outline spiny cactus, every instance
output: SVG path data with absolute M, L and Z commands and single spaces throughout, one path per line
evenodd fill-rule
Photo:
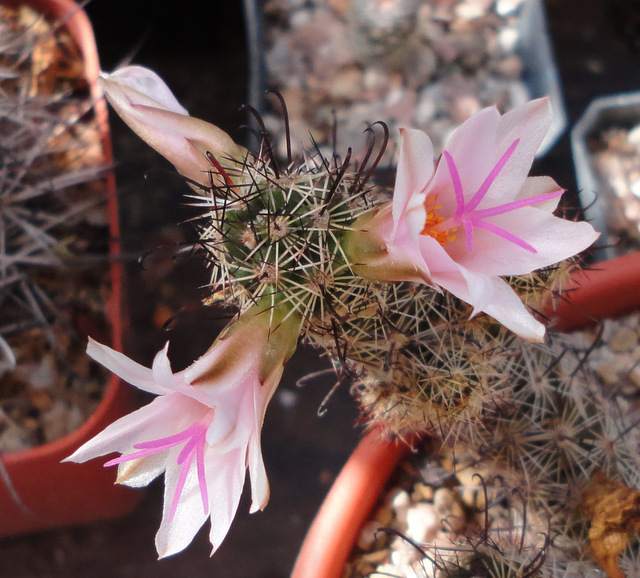
M 275 169 L 270 159 L 246 159 L 239 171 L 229 173 L 226 186 L 209 188 L 204 203 L 208 210 L 201 220 L 202 242 L 214 259 L 213 298 L 237 303 L 239 307 L 268 295 L 273 303 L 287 303 L 305 319 L 303 338 L 328 354 L 341 378 L 349 380 L 368 427 L 382 426 L 395 435 L 426 434 L 441 439 L 443 454 L 452 455 L 458 471 L 469 469 L 477 474 L 489 500 L 486 506 L 487 525 L 475 535 L 448 545 L 448 556 L 440 556 L 441 544 L 425 548 L 442 561 L 442 576 L 456 576 L 458 571 L 484 568 L 487 576 L 564 576 L 587 552 L 588 521 L 580 498 L 591 476 L 599 470 L 633 488 L 640 484 L 640 464 L 634 448 L 640 432 L 625 401 L 605 390 L 586 364 L 591 345 L 576 346 L 561 335 L 550 334 L 545 344 L 526 341 L 485 315 L 471 318 L 472 308 L 450 294 L 415 282 L 377 283 L 360 278 L 341 248 L 356 219 L 385 203 L 385 191 L 356 188 L 363 171 L 349 172 L 347 162 L 323 160 L 309 155 L 299 164 Z M 568 262 L 509 280 L 528 307 L 541 312 L 562 295 L 564 282 L 578 263 Z
M 587 550 L 589 517 L 585 494 L 597 473 L 627 489 L 639 486 L 640 463 L 635 451 L 640 433 L 633 409 L 621 390 L 608 390 L 586 363 L 594 347 L 546 331 L 540 320 L 563 294 L 564 284 L 576 263 L 567 259 L 585 248 L 598 237 L 587 223 L 569 223 L 552 215 L 562 191 L 549 177 L 525 177 L 550 118 L 550 104 L 543 98 L 501 117 L 495 109 L 484 109 L 453 134 L 438 164 L 433 165 L 431 142 L 424 134 L 405 129 L 401 136 L 399 165 L 393 197 L 372 178 L 388 140 L 387 128 L 370 127 L 369 135 L 384 133 L 381 146 L 372 138 L 359 163 L 351 150 L 325 158 L 315 145 L 301 159 L 279 162 L 259 120 L 264 139 L 255 155 L 240 148 L 217 128 L 189 116 L 157 75 L 140 67 L 129 67 L 102 78 L 107 97 L 131 127 L 176 165 L 192 187 L 191 202 L 200 208 L 199 243 L 209 257 L 212 269 L 209 305 L 222 303 L 234 306 L 243 315 L 258 304 L 262 315 L 270 314 L 271 331 L 275 333 L 286 319 L 299 320 L 299 336 L 330 357 L 340 381 L 349 381 L 367 426 L 379 427 L 396 436 L 425 435 L 439 439 L 440 454 L 449 458 L 457 475 L 474 475 L 486 499 L 471 532 L 428 547 L 434 561 L 433 576 L 561 576 L 586 560 L 585 567 L 596 568 Z
M 342 246 L 344 237 L 358 217 L 372 210 L 380 201 L 368 188 L 368 180 L 379 159 L 367 166 L 375 144 L 373 137 L 368 151 L 359 167 L 354 169 L 351 150 L 342 159 L 336 155 L 330 159 L 324 158 L 318 150 L 300 161 L 281 166 L 271 157 L 262 158 L 249 155 L 235 167 L 223 169 L 217 159 L 209 154 L 213 169 L 224 170 L 224 184 L 206 187 L 195 203 L 204 209 L 199 221 L 200 243 L 211 257 L 212 274 L 210 303 L 221 301 L 235 303 L 241 310 L 265 296 L 274 303 L 286 304 L 304 319 L 302 334 L 324 335 L 332 334 L 336 323 L 369 305 L 362 279 L 354 273 Z M 271 150 L 266 142 L 267 154 Z

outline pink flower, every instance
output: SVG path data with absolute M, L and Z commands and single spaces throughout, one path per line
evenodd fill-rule
M 265 507 L 269 497 L 269 486 L 261 453 L 260 434 L 266 408 L 279 382 L 284 364 L 295 348 L 298 335 L 297 321 L 291 316 L 270 330 L 270 314 L 266 313 L 247 314 L 232 326 L 230 333 L 216 341 L 209 351 L 185 370 L 173 374 L 167 356 L 167 346 L 156 355 L 151 370 L 139 365 L 122 354 L 91 340 L 87 351 L 89 355 L 132 385 L 159 396 L 148 405 L 116 421 L 70 456 L 67 461 L 82 462 L 114 451 L 123 455 L 106 462 L 105 466 L 119 465 L 117 482 L 134 487 L 144 486 L 165 472 L 165 495 L 162 521 L 156 537 L 156 548 L 161 558 L 184 550 L 207 519 L 211 518 L 210 540 L 215 551 L 226 536 L 238 506 L 247 467 L 250 475 L 252 500 L 251 513 Z
M 546 328 L 527 311 L 516 292 L 500 277 L 526 274 L 570 257 L 589 247 L 598 236 L 589 223 L 563 220 L 552 215 L 564 191 L 549 177 L 527 177 L 536 152 L 550 122 L 552 113 L 548 99 L 539 99 L 501 116 L 495 107 L 484 109 L 467 120 L 452 134 L 438 163 L 434 166 L 432 144 L 427 135 L 417 130 L 401 129 L 400 155 L 392 202 L 360 225 L 347 247 L 363 276 L 381 281 L 416 281 L 445 289 L 474 307 L 473 315 L 483 311 L 525 339 L 542 340 Z
M 214 163 L 218 163 L 223 167 L 233 166 L 233 159 L 243 161 L 247 150 L 235 144 L 231 137 L 219 128 L 204 121 L 189 116 L 187 111 L 182 107 L 166 84 L 155 72 L 140 66 L 128 66 L 109 74 L 103 72 L 99 81 L 108 100 L 120 117 L 145 141 L 174 165 L 181 174 L 194 181 L 208 186 L 212 177 L 220 184 L 224 180 Z

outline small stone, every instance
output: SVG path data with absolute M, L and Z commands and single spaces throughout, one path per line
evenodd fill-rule
M 409 506 L 411 501 L 408 492 L 404 490 L 400 489 L 392 493 L 389 500 L 389 504 L 394 510 L 401 509 L 405 509 Z
M 458 533 L 465 525 L 465 514 L 459 496 L 454 492 L 447 488 L 439 488 L 434 495 L 434 501 L 435 511 L 438 517 L 442 522 L 442 528 L 445 530 L 451 530 Z
M 514 52 L 517 46 L 520 39 L 520 35 L 518 31 L 515 27 L 505 27 L 498 32 L 498 41 L 500 46 L 504 52 L 509 53 Z
M 387 90 L 390 82 L 389 77 L 390 76 L 388 72 L 382 68 L 375 66 L 369 66 L 364 70 L 362 82 L 363 87 L 367 92 L 372 93 L 370 96 L 374 96 Z
M 26 363 L 19 366 L 15 373 L 19 376 L 35 390 L 48 390 L 52 388 L 56 381 L 57 373 L 55 366 L 55 362 L 52 355 L 47 354 L 37 363 Z
M 418 4 L 418 0 L 396 0 L 392 2 L 385 0 L 353 0 L 350 14 L 351 18 L 351 24 L 366 41 L 377 46 L 396 45 L 412 31 L 415 25 Z
M 46 441 L 52 441 L 58 439 L 69 433 L 69 415 L 70 411 L 66 404 L 60 400 L 56 400 L 48 410 L 42 414 L 41 421 Z
M 314 11 L 309 9 L 299 9 L 294 12 L 290 17 L 289 22 L 292 29 L 300 28 L 300 27 L 309 25 L 313 21 L 314 15 Z
M 397 568 L 419 560 L 421 556 L 418 550 L 411 543 L 399 536 L 393 540 L 391 547 L 390 560 Z
M 464 0 L 455 7 L 455 13 L 458 18 L 469 20 L 480 18 L 489 12 L 493 0 Z
M 349 8 L 351 4 L 351 0 L 329 0 L 329 6 L 333 12 L 334 12 L 341 18 L 345 17 Z
M 523 1 L 524 0 L 497 0 L 496 5 L 496 11 L 498 15 L 503 16 L 508 16 L 519 8 Z
M 414 541 L 418 543 L 424 543 L 429 542 L 434 539 L 440 527 L 440 522 L 433 504 L 425 503 L 415 503 L 407 510 L 407 524 L 406 535 Z
M 41 411 L 46 411 L 52 406 L 53 402 L 51 396 L 48 392 L 30 388 L 28 391 L 29 398 L 34 407 Z
M 404 74 L 404 79 L 407 86 L 413 90 L 417 90 L 429 84 L 430 80 L 437 74 L 438 61 L 434 50 L 428 46 L 418 46 L 415 50 L 406 66 L 406 71 Z
M 395 121 L 401 125 L 410 123 L 415 110 L 417 98 L 415 91 L 406 89 L 401 87 L 396 87 L 389 92 L 385 101 L 385 110 L 386 114 L 385 118 Z
M 30 437 L 26 431 L 11 419 L 0 409 L 0 454 L 9 453 L 26 449 L 31 447 Z
M 329 90 L 329 97 L 336 101 L 349 101 L 359 97 L 363 86 L 363 75 L 362 71 L 356 68 L 349 68 L 338 73 L 334 78 Z
M 379 526 L 388 526 L 392 523 L 394 516 L 394 512 L 392 508 L 386 505 L 383 505 L 376 509 L 373 518 L 375 519 Z
M 364 524 L 361 530 L 357 540 L 357 546 L 361 549 L 367 551 L 371 549 L 375 545 L 376 541 L 376 533 L 381 524 L 375 520 L 370 520 Z
M 372 565 L 376 566 L 388 560 L 389 554 L 388 549 L 383 549 L 381 550 L 377 550 L 372 552 L 364 553 L 362 557 L 364 561 Z
M 433 500 L 434 492 L 433 488 L 430 486 L 420 482 L 415 484 L 411 497 L 413 501 L 418 502 L 430 502 Z
M 610 347 L 613 352 L 620 353 L 633 351 L 638 345 L 638 335 L 635 330 L 629 327 L 621 327 L 610 341 Z
M 406 518 L 407 510 L 411 502 L 409 494 L 404 490 L 399 490 L 391 496 L 389 504 L 395 513 L 397 521 L 401 524 L 406 524 Z
M 497 73 L 504 78 L 509 79 L 517 79 L 521 78 L 523 70 L 523 63 L 519 56 L 514 54 L 505 57 L 498 62 L 495 68 Z
M 455 97 L 449 108 L 452 118 L 456 124 L 460 124 L 482 109 L 481 105 L 476 96 L 468 94 Z
M 515 80 L 510 82 L 508 86 L 509 104 L 510 109 L 520 106 L 526 103 L 531 99 L 531 95 L 527 86 L 520 80 Z

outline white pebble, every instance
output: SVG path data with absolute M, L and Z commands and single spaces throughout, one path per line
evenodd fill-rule
M 393 494 L 389 502 L 389 504 L 396 514 L 396 518 L 401 525 L 406 524 L 406 518 L 407 510 L 411 502 L 409 494 L 404 490 L 399 490 L 394 494 Z
M 434 505 L 429 503 L 415 503 L 407 510 L 407 525 L 406 534 L 409 538 L 418 543 L 424 543 L 429 542 L 435 538 L 440 526 L 440 521 L 435 511 Z
M 518 43 L 520 36 L 518 30 L 514 27 L 507 26 L 498 32 L 498 40 L 499 44 L 505 52 L 509 53 L 514 51 Z
M 407 491 L 403 490 L 399 490 L 392 494 L 389 501 L 390 506 L 395 509 L 399 509 L 401 508 L 405 509 L 409 506 L 410 502 L 410 497 Z
M 376 520 L 369 520 L 362 528 L 358 537 L 357 545 L 360 549 L 368 551 L 372 548 L 376 540 L 376 533 L 381 524 Z

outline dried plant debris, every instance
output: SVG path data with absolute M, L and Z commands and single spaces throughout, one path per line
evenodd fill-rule
M 530 99 L 529 91 L 522 79 L 523 63 L 516 50 L 519 40 L 517 21 L 523 0 L 495 2 L 491 0 L 316 0 L 312 3 L 293 0 L 271 0 L 266 3 L 265 30 L 267 83 L 283 94 L 290 108 L 292 132 L 304 136 L 310 128 L 318 144 L 332 146 L 334 119 L 337 123 L 338 150 L 358 140 L 371 119 L 385 119 L 394 135 L 398 126 L 412 126 L 426 131 L 438 149 L 451 131 L 464 120 L 485 106 L 496 104 L 504 112 Z M 274 116 L 264 119 L 270 131 L 282 138 L 282 128 Z
M 103 307 L 110 288 L 107 263 L 108 235 L 105 205 L 104 155 L 80 51 L 64 29 L 49 23 L 26 6 L 15 8 L 0 7 L 0 452 L 12 451 L 61 437 L 76 428 L 93 409 L 100 396 L 99 387 L 105 378 L 101 371 L 87 364 L 83 353 L 86 330 L 108 335 Z
M 640 491 L 634 488 L 629 488 L 620 482 L 608 479 L 602 472 L 597 472 L 592 477 L 589 485 L 583 493 L 582 506 L 591 522 L 589 533 L 590 546 L 594 556 L 605 570 L 610 578 L 621 578 L 625 577 L 618 564 L 619 556 L 625 549 L 629 541 L 629 534 L 636 534 L 640 528 Z

